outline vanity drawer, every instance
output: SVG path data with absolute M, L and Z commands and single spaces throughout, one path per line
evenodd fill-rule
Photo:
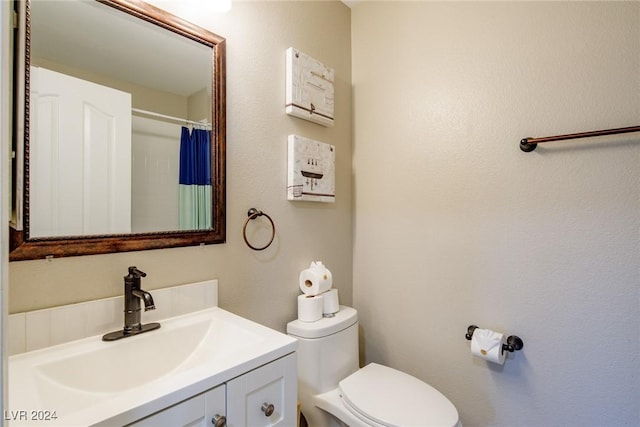
M 297 384 L 296 357 L 293 353 L 227 382 L 227 427 L 235 427 L 294 426 L 296 422 Z
M 127 427 L 156 427 L 161 426 L 184 427 L 212 427 L 212 421 L 216 416 L 225 416 L 225 385 L 221 385 L 215 388 L 170 407 L 131 424 Z

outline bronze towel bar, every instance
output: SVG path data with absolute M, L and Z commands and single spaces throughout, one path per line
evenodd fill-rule
M 532 152 L 537 146 L 537 144 L 555 141 L 574 139 L 581 138 L 627 133 L 634 132 L 640 132 L 640 126 L 632 126 L 628 127 L 618 128 L 613 129 L 601 130 L 587 132 L 559 135 L 546 137 L 532 138 L 523 138 L 520 142 L 520 149 L 525 152 Z

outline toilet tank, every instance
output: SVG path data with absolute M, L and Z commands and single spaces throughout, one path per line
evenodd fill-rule
M 301 393 L 317 394 L 332 390 L 338 386 L 338 382 L 359 369 L 358 328 L 357 311 L 350 307 L 340 306 L 340 310 L 334 317 L 324 318 L 314 322 L 304 322 L 297 320 L 289 322 L 287 326 L 287 333 L 298 339 L 297 357 L 298 363 L 298 382 Z

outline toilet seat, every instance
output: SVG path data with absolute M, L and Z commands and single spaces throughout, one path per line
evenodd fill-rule
M 442 427 L 453 427 L 458 425 L 458 414 L 456 408 L 447 398 L 434 388 L 412 376 L 397 370 L 381 365 L 371 363 L 352 374 L 339 382 L 338 390 L 343 403 L 355 416 L 372 425 L 379 425 L 387 427 L 435 426 Z

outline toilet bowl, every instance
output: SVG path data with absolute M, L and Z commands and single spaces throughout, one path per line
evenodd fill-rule
M 287 334 L 298 338 L 298 387 L 302 413 L 310 427 L 336 427 L 340 426 L 361 427 L 460 427 L 458 412 L 453 404 L 440 392 L 428 384 L 412 376 L 392 368 L 374 363 L 369 364 L 362 368 L 358 368 L 358 328 L 357 311 L 350 307 L 340 306 L 340 310 L 334 317 L 326 318 L 314 322 L 290 321 L 287 326 Z

